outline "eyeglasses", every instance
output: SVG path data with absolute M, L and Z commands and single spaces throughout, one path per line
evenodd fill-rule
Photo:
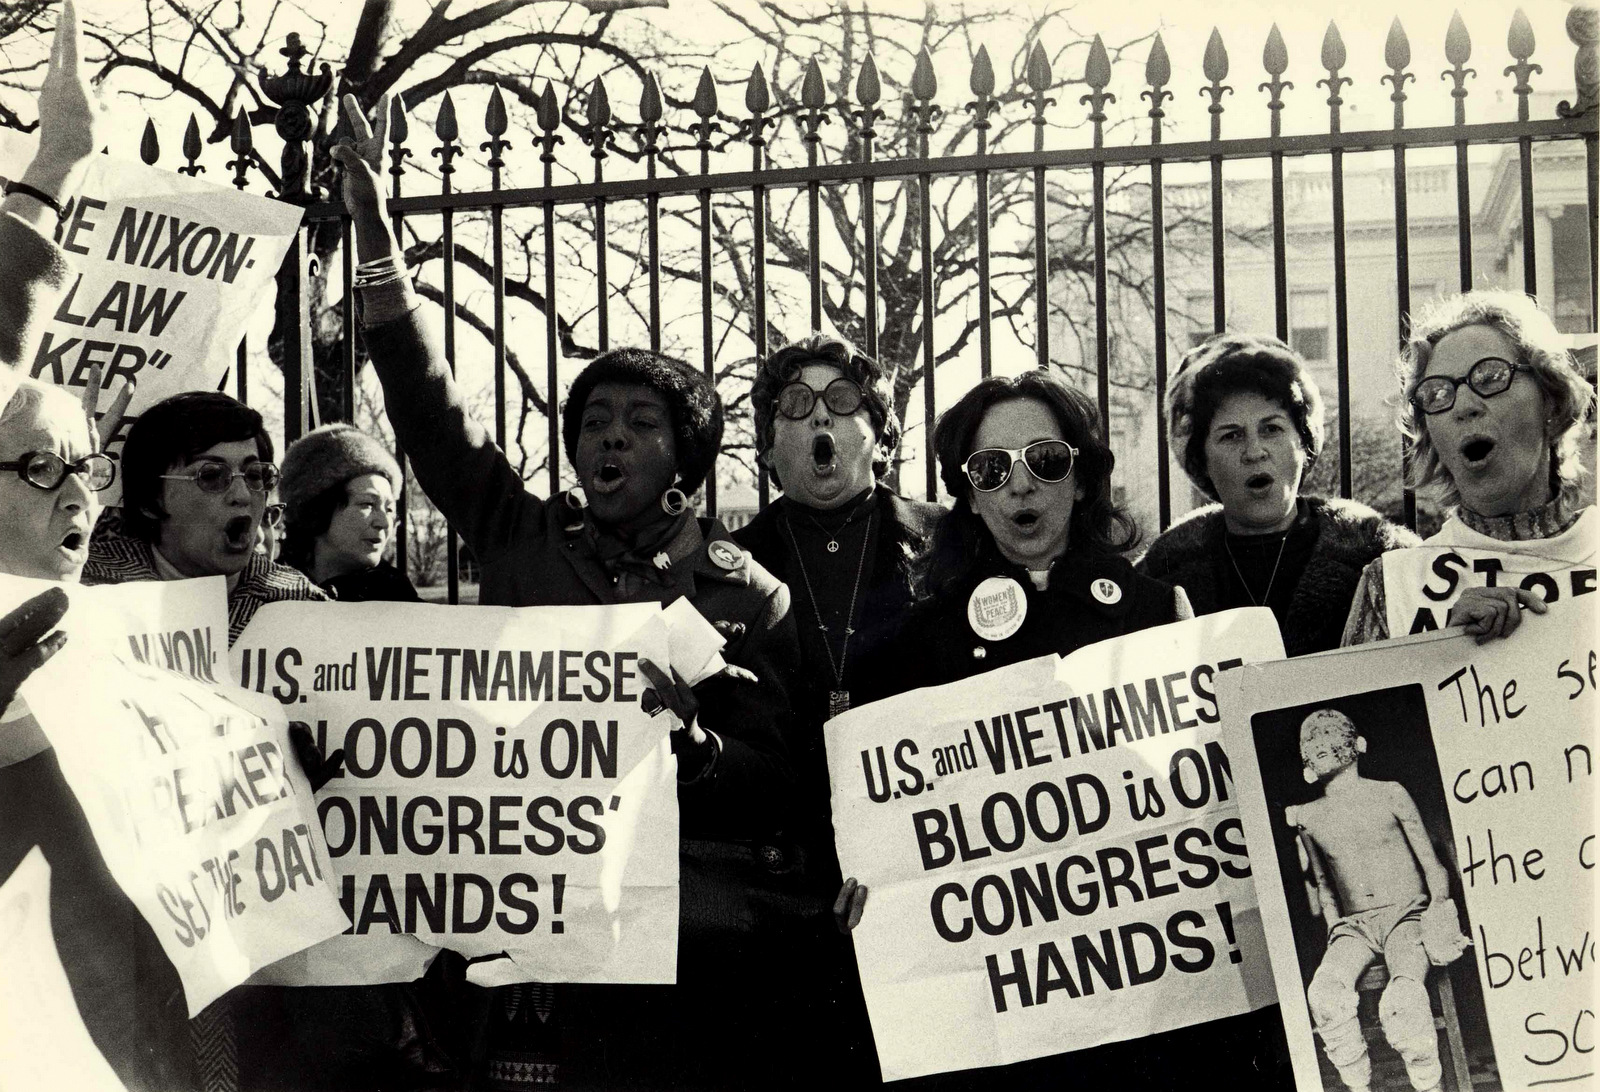
M 273 463 L 261 462 L 251 463 L 241 470 L 234 471 L 227 464 L 219 462 L 204 462 L 188 473 L 159 475 L 162 480 L 191 480 L 204 492 L 218 494 L 227 492 L 235 479 L 242 478 L 248 490 L 257 493 L 269 493 L 277 484 L 280 476 L 278 468 Z
M 1000 490 L 1009 480 L 1018 461 L 1025 462 L 1029 471 L 1036 480 L 1047 483 L 1059 483 L 1071 474 L 1078 449 L 1062 440 L 1042 440 L 1018 449 L 987 448 L 973 452 L 961 466 L 973 488 L 981 492 Z
M 812 413 L 819 395 L 809 384 L 797 381 L 788 384 L 780 390 L 776 406 L 778 414 L 793 420 L 803 420 Z M 854 414 L 861 406 L 865 397 L 863 389 L 856 383 L 844 377 L 839 377 L 830 382 L 820 394 L 821 399 L 832 412 L 842 417 Z
M 1423 379 L 1417 386 L 1412 397 L 1413 404 L 1425 415 L 1435 415 L 1453 409 L 1459 385 L 1465 384 L 1481 398 L 1489 398 L 1508 390 L 1517 372 L 1523 370 L 1526 366 L 1496 357 L 1479 359 L 1462 377 L 1432 376 Z
M 286 503 L 273 503 L 265 506 L 262 523 L 273 530 L 282 530 L 286 508 Z
M 108 488 L 115 479 L 116 465 L 107 455 L 95 453 L 71 463 L 51 452 L 26 452 L 17 461 L 0 463 L 0 470 L 15 470 L 21 479 L 37 489 L 51 492 L 61 486 L 69 472 L 81 475 L 91 491 L 98 492 Z

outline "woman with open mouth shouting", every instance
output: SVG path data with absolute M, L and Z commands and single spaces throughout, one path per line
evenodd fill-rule
M 933 437 L 943 485 L 956 498 L 951 511 L 939 525 L 921 564 L 921 599 L 906 618 L 902 637 L 889 648 L 880 684 L 890 693 L 947 682 L 1045 654 L 1065 654 L 1093 642 L 1192 616 L 1182 592 L 1163 582 L 1136 574 L 1122 555 L 1137 539 L 1137 527 L 1112 501 L 1110 477 L 1114 461 L 1092 402 L 1049 372 L 1034 370 L 1014 378 L 995 377 L 981 381 L 941 417 Z
M 1300 496 L 1303 475 L 1319 455 L 1324 439 L 1323 405 L 1317 385 L 1303 359 L 1277 338 L 1225 332 L 1209 339 L 1186 354 L 1171 385 L 1166 409 L 1171 437 L 1184 468 L 1196 487 L 1216 502 L 1187 514 L 1157 539 L 1136 566 L 1140 572 L 1184 587 L 1198 615 L 1251 606 L 1269 606 L 1279 624 L 1286 652 L 1291 656 L 1336 648 L 1363 568 L 1383 552 L 1418 543 L 1415 535 L 1391 523 L 1367 506 L 1348 500 Z
M 484 428 L 471 418 L 442 353 L 428 334 L 380 197 L 378 166 L 390 100 L 380 102 L 375 133 L 352 96 L 343 103 L 355 142 L 336 149 L 360 262 L 355 280 L 367 347 L 384 388 L 387 412 L 420 484 L 472 551 L 481 570 L 480 601 L 493 606 L 575 605 L 688 600 L 728 638 L 722 654 L 733 668 L 690 689 L 644 665 L 655 691 L 686 725 L 672 737 L 678 761 L 681 866 L 679 971 L 676 987 L 571 986 L 534 1004 L 496 1005 L 488 1033 L 490 1079 L 508 1081 L 533 1070 L 571 1087 L 737 1087 L 760 1060 L 750 1057 L 741 999 L 761 985 L 759 916 L 748 895 L 762 884 L 764 839 L 784 825 L 793 802 L 787 739 L 790 717 L 784 677 L 800 655 L 786 587 L 732 542 L 716 519 L 697 519 L 688 501 L 712 472 L 723 432 L 722 404 L 713 384 L 691 366 L 648 350 L 618 349 L 600 355 L 577 376 L 560 411 L 564 448 L 578 485 L 552 498 L 535 497 Z M 562 1057 L 563 1038 L 577 1049 Z
M 1485 290 L 1446 298 L 1416 320 L 1399 365 L 1404 396 L 1400 426 L 1413 443 L 1409 477 L 1416 488 L 1431 486 L 1455 511 L 1437 533 L 1416 549 L 1388 555 L 1367 567 L 1344 630 L 1345 645 L 1462 624 L 1481 641 L 1509 635 L 1520 623 L 1523 609 L 1544 614 L 1546 602 L 1594 589 L 1595 542 L 1600 533 L 1593 506 L 1582 505 L 1579 488 L 1584 469 L 1578 442 L 1585 429 L 1592 429 L 1593 386 L 1574 366 L 1560 333 L 1530 296 Z

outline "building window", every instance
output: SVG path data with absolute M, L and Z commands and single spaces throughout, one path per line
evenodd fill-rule
M 1328 292 L 1322 289 L 1292 291 L 1290 305 L 1290 347 L 1310 364 L 1326 363 L 1330 358 L 1331 333 L 1330 328 Z

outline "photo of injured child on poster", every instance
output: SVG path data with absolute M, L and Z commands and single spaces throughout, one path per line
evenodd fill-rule
M 1586 602 L 1522 628 L 1513 638 L 1480 646 L 1455 631 L 1241 670 L 1219 693 L 1278 991 L 1299 1088 L 1343 1092 L 1579 1086 L 1593 1075 L 1592 867 L 1593 621 Z

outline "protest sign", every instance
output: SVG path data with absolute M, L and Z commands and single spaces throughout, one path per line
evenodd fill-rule
M 252 314 L 272 295 L 272 283 L 302 217 L 301 208 L 139 163 L 92 156 L 84 182 L 59 225 L 56 240 L 74 262 L 78 274 L 45 330 L 27 375 L 71 388 L 85 387 L 91 366 L 102 365 L 107 392 L 133 378 L 137 390 L 112 449 L 117 452 L 126 429 L 143 410 L 173 394 L 190 390 L 215 390 L 230 365 Z M 0 178 L 19 179 L 36 148 L 36 137 L 0 129 Z M 112 504 L 119 493 L 115 484 L 101 499 Z
M 1273 1001 L 1246 853 L 1212 693 L 1218 673 L 1245 662 L 1282 657 L 1282 644 L 1270 611 L 1233 611 L 1136 633 L 1079 650 L 1064 658 L 1046 657 L 851 710 L 825 726 L 840 865 L 872 890 L 854 941 L 883 1075 L 889 1079 L 1012 1062 L 1165 1031 L 1258 1008 Z
M 69 606 L 58 627 L 73 643 L 104 647 L 211 683 L 228 679 L 225 655 L 228 635 L 225 580 L 221 577 L 165 582 L 153 581 L 94 587 L 0 574 L 0 616 L 47 589 L 56 588 L 68 596 Z M 48 742 L 21 696 L 0 711 L 0 767 L 25 760 L 49 748 Z
M 1600 535 L 1600 512 L 1590 506 L 1570 529 L 1552 538 L 1533 541 L 1503 542 L 1478 533 L 1453 516 L 1436 536 L 1420 547 L 1387 552 L 1382 558 L 1388 633 L 1397 636 L 1444 629 L 1450 608 L 1468 587 L 1517 587 L 1538 593 L 1548 604 L 1594 592 L 1597 587 L 1595 552 Z
M 668 739 L 669 721 L 643 711 L 640 659 L 668 662 L 667 632 L 659 605 L 441 609 L 427 604 L 271 604 L 259 612 L 233 649 L 241 685 L 278 701 L 328 749 L 344 749 L 344 772 L 318 794 L 318 808 L 350 928 L 259 980 L 294 984 L 357 984 L 415 977 L 437 947 L 498 959 L 474 965 L 474 981 L 672 982 L 676 969 L 678 829 L 676 771 Z
M 1594 820 L 1591 770 L 1597 676 L 1593 597 L 1554 602 L 1546 616 L 1528 616 L 1512 637 L 1479 645 L 1456 629 L 1244 669 L 1219 684 L 1218 692 L 1298 1087 L 1338 1092 L 1385 1064 L 1397 1070 L 1389 1085 L 1429 1087 L 1444 1069 L 1507 1090 L 1575 1081 L 1594 1073 Z M 1386 1052 L 1368 1052 L 1363 1037 L 1389 1039 L 1405 1068 Z M 1433 1009 L 1446 1013 L 1446 1028 L 1435 1033 Z M 1378 999 L 1377 1009 L 1355 1002 L 1361 993 Z
M 308 785 L 289 749 L 286 718 L 276 705 L 228 684 L 218 685 L 139 661 L 128 647 L 109 641 L 71 641 L 24 684 L 22 692 L 85 816 L 110 873 L 146 919 L 182 979 L 191 1016 L 261 967 L 340 931 L 345 925 Z
M 77 1008 L 53 938 L 50 921 L 50 866 L 36 846 L 0 887 L 0 1089 L 73 1089 L 82 1092 L 120 1092 L 122 1085 L 91 1038 Z

